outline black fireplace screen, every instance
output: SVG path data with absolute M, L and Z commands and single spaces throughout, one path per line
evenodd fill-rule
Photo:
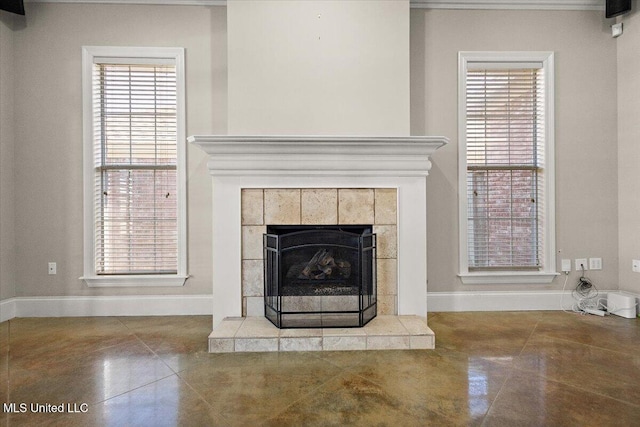
M 318 226 L 299 226 L 268 226 L 264 239 L 264 254 L 265 316 L 278 328 L 362 327 L 376 316 L 376 237 L 370 225 Z

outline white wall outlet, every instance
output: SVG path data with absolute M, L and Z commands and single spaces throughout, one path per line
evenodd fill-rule
M 589 270 L 602 270 L 602 258 L 589 258 Z
M 561 261 L 561 265 L 562 271 L 567 273 L 571 271 L 571 260 L 569 259 L 562 259 Z
M 48 265 L 48 273 L 49 275 L 53 275 L 57 274 L 57 263 L 55 262 L 49 262 Z
M 614 24 L 611 26 L 612 36 L 614 38 L 616 38 L 623 34 L 623 23 L 621 22 L 619 23 Z
M 581 273 L 582 269 L 586 270 L 590 269 L 588 267 L 587 259 L 575 259 L 575 270 Z
M 632 271 L 635 272 L 640 273 L 640 260 L 632 260 Z

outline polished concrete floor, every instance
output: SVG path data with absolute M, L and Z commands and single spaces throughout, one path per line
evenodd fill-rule
M 560 312 L 432 313 L 428 324 L 436 333 L 436 350 L 208 354 L 207 337 L 211 331 L 210 316 L 15 319 L 0 324 L 0 426 L 39 425 L 82 426 L 207 426 L 211 425 L 230 426 L 428 426 L 478 425 L 495 426 L 640 426 L 640 319 L 588 316 Z M 32 412 L 41 409 L 63 409 L 64 413 Z M 5 413 L 10 402 L 18 413 Z

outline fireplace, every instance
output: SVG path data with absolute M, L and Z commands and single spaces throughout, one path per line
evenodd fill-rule
M 430 155 L 446 143 L 446 138 L 434 137 L 219 136 L 190 136 L 189 141 L 199 146 L 209 155 L 207 166 L 212 176 L 213 232 L 212 264 L 213 330 L 209 338 L 209 352 L 249 351 L 401 349 L 434 348 L 434 335 L 427 325 L 427 264 L 426 177 L 431 167 Z M 376 299 L 377 317 L 363 328 L 277 329 L 264 316 L 264 250 L 263 235 L 267 233 L 267 225 L 311 225 L 321 224 L 372 224 L 376 237 Z M 384 320 L 392 320 L 404 324 L 391 327 Z
M 448 142 L 444 137 L 414 137 L 238 136 L 189 136 L 189 142 L 196 144 L 209 155 L 207 166 L 212 176 L 213 234 L 212 262 L 213 326 L 219 326 L 224 318 L 264 316 L 262 273 L 263 247 L 262 237 L 268 224 L 300 224 L 311 225 L 319 209 L 308 210 L 305 206 L 306 197 L 319 189 L 335 189 L 338 221 L 330 222 L 323 217 L 323 224 L 349 224 L 350 220 L 341 220 L 341 192 L 348 192 L 352 189 L 374 189 L 374 230 L 377 235 L 378 267 L 385 266 L 384 278 L 378 268 L 378 304 L 379 316 L 381 297 L 386 297 L 392 315 L 414 315 L 425 318 L 427 314 L 427 263 L 426 178 L 431 167 L 430 155 Z M 382 224 L 377 224 L 376 196 L 390 195 L 395 207 L 392 215 L 383 215 Z M 301 204 L 290 212 L 289 202 L 278 197 L 268 200 L 267 193 L 281 195 L 280 191 L 267 189 L 299 191 L 299 197 L 290 197 Z M 244 218 L 242 197 L 247 191 L 257 196 L 256 213 Z M 252 286 L 243 295 L 243 281 L 250 285 L 255 279 L 260 282 L 259 289 Z M 272 210 L 285 217 L 282 222 L 272 219 Z M 345 206 L 358 207 L 360 198 L 356 197 Z M 323 199 L 315 206 L 322 207 L 329 203 Z M 359 219 L 356 224 L 372 223 Z M 320 155 L 324 161 L 317 162 Z
M 377 315 L 376 277 L 376 236 L 371 225 L 269 225 L 264 236 L 264 293 L 265 315 L 278 328 L 305 328 L 362 327 Z

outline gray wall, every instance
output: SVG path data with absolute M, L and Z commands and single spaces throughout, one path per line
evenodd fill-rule
M 476 290 L 526 290 L 561 289 L 565 277 L 559 277 L 549 286 L 498 286 L 462 285 L 456 276 L 458 272 L 457 91 L 457 52 L 467 50 L 526 50 L 555 52 L 556 110 L 556 213 L 558 270 L 561 258 L 579 258 L 602 257 L 604 270 L 587 273 L 600 289 L 616 289 L 618 279 L 617 238 L 616 69 L 616 47 L 601 12 L 535 11 L 483 11 L 413 10 L 411 16 L 412 134 L 446 135 L 452 139 L 450 145 L 434 153 L 432 173 L 428 179 L 428 291 L 448 292 Z M 572 272 L 570 284 L 579 276 Z
M 631 291 L 640 294 L 640 274 L 631 271 L 632 259 L 640 260 L 640 53 L 640 14 L 638 2 L 633 2 L 634 12 L 620 19 L 624 26 L 624 34 L 617 39 L 618 47 L 618 138 L 619 186 L 618 190 L 619 204 L 619 227 L 620 289 Z
M 15 134 L 16 138 L 15 163 L 16 217 L 15 221 L 17 296 L 145 294 L 211 294 L 211 181 L 206 168 L 206 155 L 196 147 L 188 146 L 188 194 L 189 272 L 192 276 L 183 288 L 165 288 L 89 289 L 79 278 L 83 275 L 82 132 L 81 50 L 82 45 L 177 46 L 186 48 L 187 114 L 187 134 L 226 133 L 226 10 L 220 7 L 141 6 L 27 3 L 27 26 L 14 34 L 15 68 L 20 77 L 15 80 Z M 46 269 L 47 261 L 57 261 L 58 275 L 49 276 Z
M 11 32 L 0 22 L 2 55 L 13 50 L 14 100 L 10 103 L 2 92 L 2 108 L 12 104 L 13 121 L 2 116 L 2 276 L 1 298 L 13 296 L 11 281 L 16 283 L 16 296 L 163 294 L 207 294 L 211 292 L 211 181 L 206 168 L 206 156 L 197 147 L 188 147 L 189 272 L 193 277 L 180 289 L 89 289 L 78 279 L 82 274 L 82 162 L 81 45 L 185 46 L 187 54 L 187 134 L 223 134 L 227 132 L 226 10 L 222 7 L 91 5 L 27 3 L 26 25 Z M 557 240 L 558 258 L 603 257 L 604 270 L 588 274 L 601 289 L 617 289 L 619 274 L 618 251 L 626 257 L 640 257 L 638 239 L 640 220 L 623 215 L 621 211 L 637 212 L 640 202 L 618 193 L 618 185 L 637 185 L 639 173 L 631 165 L 618 175 L 618 165 L 630 160 L 621 152 L 619 161 L 616 145 L 618 130 L 623 136 L 631 126 L 621 119 L 618 127 L 616 77 L 629 82 L 620 88 L 622 92 L 638 81 L 639 59 L 629 58 L 629 70 L 618 75 L 616 63 L 638 51 L 638 36 L 632 34 L 633 24 L 640 25 L 635 15 L 620 42 L 620 59 L 602 12 L 411 10 L 411 133 L 450 136 L 451 144 L 437 152 L 428 185 L 429 245 L 429 291 L 561 289 L 562 278 L 548 286 L 526 287 L 502 286 L 462 286 L 457 278 L 457 51 L 462 50 L 548 50 L 556 52 L 556 90 Z M 2 56 L 0 79 L 11 82 L 11 68 Z M 635 150 L 638 129 L 620 144 Z M 50 277 L 45 270 L 48 261 L 58 262 L 58 274 Z M 624 102 L 621 94 L 621 107 L 639 109 L 636 98 Z M 15 193 L 15 207 L 5 208 L 5 193 L 11 202 Z M 17 243 L 12 252 L 13 232 Z
M 14 77 L 13 70 L 13 31 L 15 24 L 13 15 L 5 12 L 0 12 L 0 300 L 8 299 L 15 296 L 15 268 L 14 264 L 15 254 L 15 229 L 14 206 L 15 201 L 14 164 L 14 151 L 15 141 L 14 137 L 13 92 Z
M 410 84 L 409 35 L 409 0 L 367 0 L 330 2 L 323 0 L 292 2 L 245 1 L 228 2 L 228 52 L 229 58 L 228 113 L 230 133 L 244 135 L 409 135 Z

